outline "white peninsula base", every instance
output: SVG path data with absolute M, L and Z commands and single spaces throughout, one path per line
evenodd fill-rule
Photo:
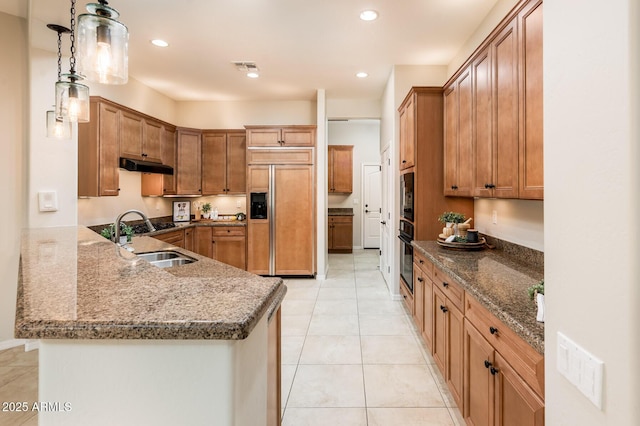
M 39 401 L 48 403 L 52 411 L 39 411 L 40 426 L 59 425 L 171 425 L 262 426 L 267 424 L 267 316 L 265 315 L 245 340 L 44 340 L 40 341 L 39 366 Z

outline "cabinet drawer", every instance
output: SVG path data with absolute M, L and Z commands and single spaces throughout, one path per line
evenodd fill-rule
M 464 310 L 464 290 L 446 274 L 439 269 L 434 267 L 433 277 L 434 285 L 442 291 L 446 296 L 460 311 Z
M 472 297 L 467 295 L 465 302 L 465 316 L 477 329 L 480 333 L 503 357 L 540 397 L 544 397 L 544 357 L 536 351 L 516 334 Z
M 273 148 L 275 149 L 247 149 L 247 164 L 314 164 L 314 151 L 312 148 L 304 149 Z
M 353 221 L 353 217 L 351 216 L 329 216 L 329 223 L 352 223 Z
M 216 226 L 212 228 L 212 233 L 213 237 L 220 236 L 245 236 L 245 228 L 242 226 Z
M 427 258 L 415 250 L 414 249 L 414 262 L 423 272 L 428 278 L 432 280 L 434 279 L 433 274 L 434 266 L 432 262 L 426 259 Z

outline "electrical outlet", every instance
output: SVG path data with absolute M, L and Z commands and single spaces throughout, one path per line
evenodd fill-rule
M 602 410 L 602 394 L 604 363 L 591 354 L 564 335 L 558 331 L 557 338 L 557 370 L 564 376 L 575 386 L 595 405 Z
M 492 222 L 493 224 L 497 224 L 498 218 L 497 210 L 493 210 L 492 213 Z
M 241 199 L 237 199 L 236 202 L 236 206 L 237 208 L 241 208 L 242 202 L 242 200 Z

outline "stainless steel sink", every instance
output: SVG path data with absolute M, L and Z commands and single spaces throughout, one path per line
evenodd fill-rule
M 141 253 L 135 254 L 140 258 L 147 261 L 153 265 L 161 268 L 165 268 L 193 263 L 198 260 L 175 251 L 168 251 L 161 251 Z

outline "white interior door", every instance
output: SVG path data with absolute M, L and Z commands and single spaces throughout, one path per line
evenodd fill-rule
M 363 221 L 363 248 L 380 248 L 380 226 L 381 206 L 382 202 L 381 195 L 381 168 L 380 164 L 363 164 Z
M 390 186 L 389 182 L 391 175 L 390 166 L 391 164 L 388 146 L 383 152 L 382 156 L 381 177 L 381 185 L 382 183 L 381 194 L 382 202 L 381 204 L 382 212 L 380 221 L 381 227 L 380 268 L 384 278 L 387 283 L 391 283 L 391 259 L 393 259 L 391 248 L 391 226 L 390 221 L 391 213 L 390 209 L 392 204 L 390 201 Z

